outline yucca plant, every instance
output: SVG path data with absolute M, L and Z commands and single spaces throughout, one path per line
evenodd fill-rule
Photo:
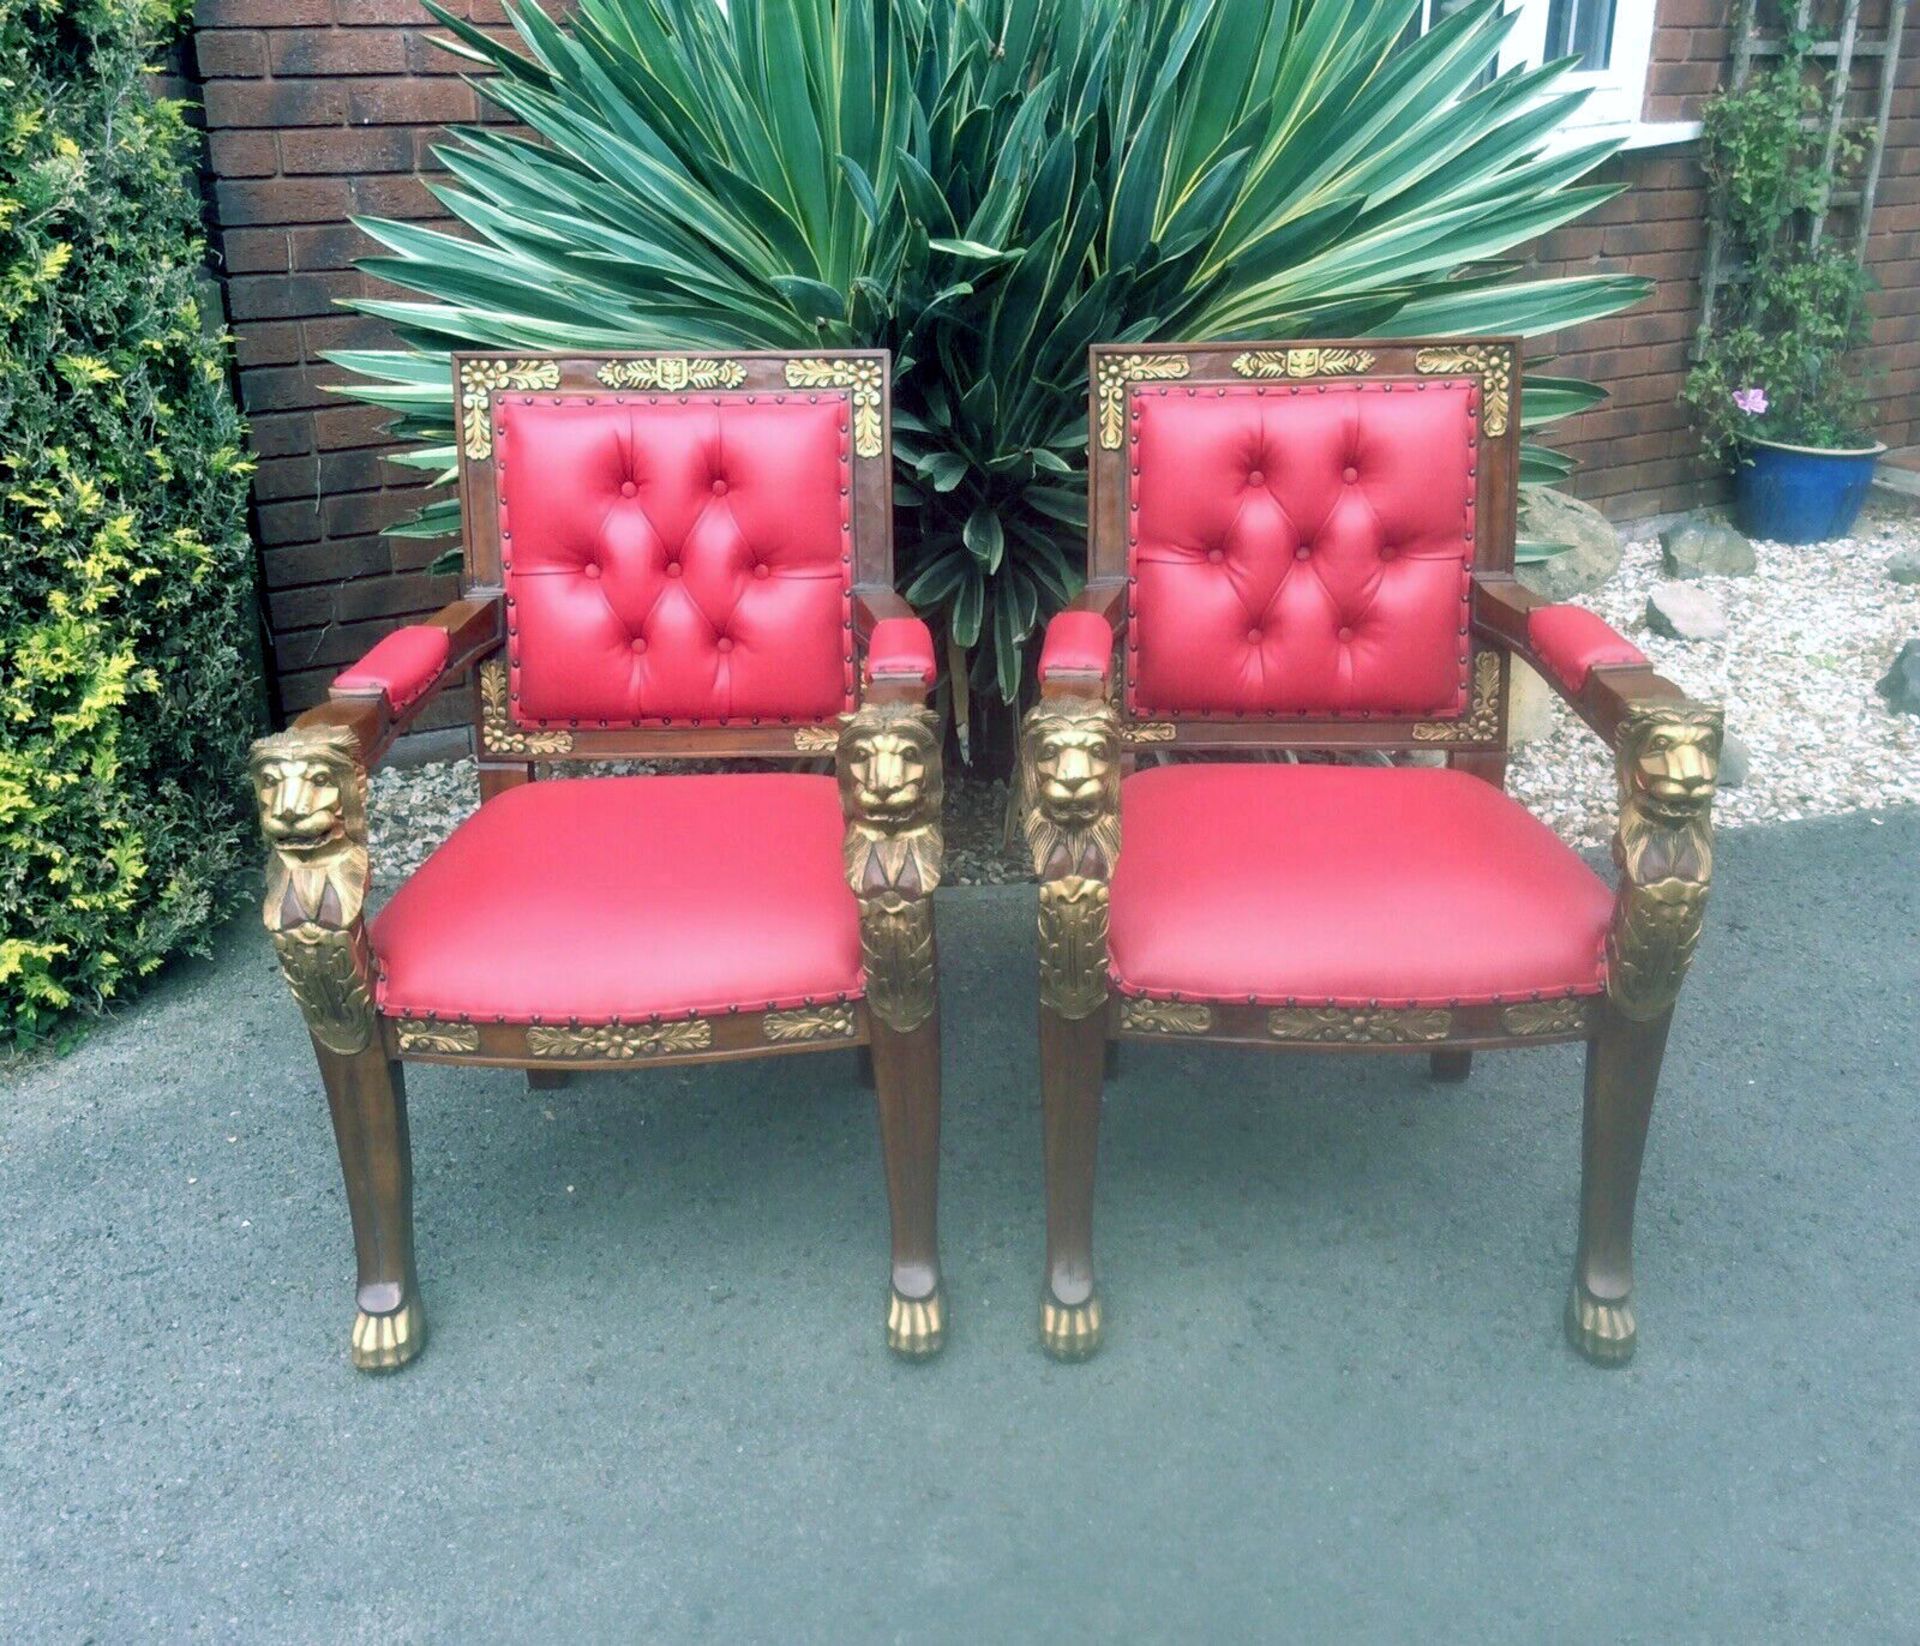
M 427 1 L 466 56 L 499 72 L 474 84 L 533 134 L 462 128 L 439 153 L 451 177 L 435 190 L 473 237 L 386 220 L 360 224 L 389 250 L 362 267 L 428 300 L 359 303 L 397 327 L 405 349 L 334 356 L 364 379 L 351 392 L 400 412 L 398 432 L 423 444 L 400 460 L 441 473 L 454 462 L 450 347 L 696 349 L 887 346 L 896 358 L 894 429 L 906 594 L 947 633 L 957 686 L 1016 701 L 1035 628 L 1077 589 L 1085 523 L 1086 347 L 1093 340 L 1547 332 L 1616 310 L 1643 295 L 1644 282 L 1615 276 L 1520 280 L 1499 255 L 1576 216 L 1613 192 L 1578 182 L 1612 147 L 1550 142 L 1580 97 L 1555 90 L 1566 64 L 1483 78 L 1510 25 L 1497 0 L 1476 0 L 1419 39 L 1404 39 L 1416 0 L 729 0 L 582 0 L 564 25 L 527 0 L 506 0 L 521 51 L 502 45 Z M 1531 376 L 1523 410 L 1531 427 L 1595 403 L 1599 392 L 1579 382 Z M 1544 483 L 1568 472 L 1568 460 L 1530 445 L 1524 478 Z M 451 499 L 399 529 L 424 536 L 458 529 Z

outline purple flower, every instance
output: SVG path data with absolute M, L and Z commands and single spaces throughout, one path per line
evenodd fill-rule
M 1760 415 L 1767 412 L 1769 405 L 1768 398 L 1763 388 L 1751 387 L 1734 392 L 1732 399 L 1737 408 L 1746 413 L 1753 415 Z

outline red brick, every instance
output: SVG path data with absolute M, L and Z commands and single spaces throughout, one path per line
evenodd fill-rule
M 208 165 L 214 176 L 222 178 L 248 178 L 272 176 L 278 169 L 278 144 L 272 132 L 215 131 L 208 135 Z
M 236 322 L 258 319 L 295 318 L 329 313 L 340 298 L 359 295 L 365 290 L 365 280 L 356 273 L 279 276 L 259 275 L 235 277 L 228 282 L 229 316 Z
M 266 57 L 263 38 L 259 33 L 245 30 L 221 30 L 202 27 L 192 37 L 195 64 L 202 79 L 259 77 L 264 72 Z
M 350 29 L 284 31 L 270 37 L 269 56 L 274 76 L 400 74 L 407 70 L 406 36 L 397 30 L 358 28 Z
M 313 448 L 312 416 L 303 412 L 271 415 L 257 415 L 249 419 L 249 446 L 255 455 L 263 459 L 311 452 Z
M 387 573 L 390 563 L 386 540 L 372 537 L 338 543 L 315 542 L 285 547 L 266 547 L 262 556 L 269 588 L 286 588 L 306 584 L 337 581 L 349 577 Z
M 344 179 L 330 178 L 273 178 L 255 181 L 223 182 L 217 185 L 216 194 L 221 221 L 228 226 L 330 222 L 339 221 L 351 208 L 351 188 Z
M 474 120 L 477 110 L 474 94 L 468 86 L 456 80 L 395 78 L 349 82 L 348 105 L 351 121 L 357 124 L 441 125 Z
M 236 345 L 236 361 L 242 370 L 264 366 L 280 366 L 297 362 L 302 358 L 303 344 L 299 325 L 294 321 L 249 326 L 238 334 Z
M 219 258 L 229 273 L 234 275 L 267 272 L 284 272 L 289 268 L 290 236 L 285 229 L 276 228 L 231 229 L 220 239 Z
M 205 86 L 204 103 L 208 125 L 213 128 L 268 128 L 339 124 L 347 118 L 348 98 L 343 83 L 320 80 L 292 80 L 284 81 L 216 81 Z
M 451 217 L 449 209 L 430 192 L 426 184 L 410 174 L 386 174 L 356 177 L 352 180 L 351 191 L 354 212 L 358 214 L 424 221 Z
M 323 24 L 332 22 L 332 0 L 198 0 L 194 15 L 196 26 L 202 29 L 225 27 L 289 27 L 311 24 Z
M 413 134 L 402 128 L 313 128 L 283 133 L 280 145 L 284 168 L 289 174 L 389 172 L 411 170 L 414 164 Z
M 357 258 L 372 254 L 382 249 L 371 237 L 348 222 L 296 228 L 290 232 L 293 266 L 302 272 L 350 269 Z

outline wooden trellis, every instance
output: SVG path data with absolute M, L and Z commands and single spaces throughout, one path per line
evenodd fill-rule
M 1886 26 L 1876 37 L 1863 34 L 1860 27 L 1861 0 L 1843 0 L 1838 32 L 1833 39 L 1812 43 L 1807 54 L 1816 59 L 1831 59 L 1824 115 L 1814 117 L 1811 129 L 1824 129 L 1823 195 L 1809 226 L 1809 244 L 1825 241 L 1830 213 L 1851 208 L 1855 211 L 1854 256 L 1865 257 L 1899 66 L 1902 36 L 1909 0 L 1889 0 Z M 1835 189 L 1833 171 L 1856 61 L 1873 64 L 1878 80 L 1873 88 L 1874 114 L 1864 133 L 1867 145 L 1859 188 Z M 1735 0 L 1730 87 L 1743 87 L 1757 60 L 1784 56 L 1790 48 L 1786 34 L 1761 31 L 1754 0 Z M 1700 323 L 1696 336 L 1696 352 L 1708 341 L 1718 290 L 1741 273 L 1730 255 L 1725 226 L 1716 215 L 1709 225 Z M 1795 0 L 1791 32 L 1804 35 L 1812 24 L 1813 0 Z

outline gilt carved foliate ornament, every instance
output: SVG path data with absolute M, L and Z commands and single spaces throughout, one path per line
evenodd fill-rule
M 550 361 L 469 360 L 460 364 L 459 393 L 462 415 L 463 448 L 469 459 L 486 460 L 492 455 L 494 440 L 490 397 L 499 390 L 557 389 L 560 380 L 558 363 Z
M 508 663 L 497 656 L 484 661 L 479 668 L 481 703 L 481 739 L 485 752 L 526 756 L 564 754 L 573 750 L 572 732 L 564 729 L 529 730 L 516 725 L 511 712 L 511 685 Z
M 1153 355 L 1130 354 L 1122 356 L 1104 355 L 1098 361 L 1097 382 L 1099 442 L 1103 449 L 1118 450 L 1123 444 L 1126 396 L 1129 384 L 1139 381 L 1165 381 L 1186 378 L 1190 372 L 1190 363 L 1185 356 L 1170 354 Z
M 1475 375 L 1481 379 L 1481 414 L 1483 427 L 1489 436 L 1497 438 L 1507 434 L 1511 410 L 1512 360 L 1510 350 L 1501 346 L 1465 345 L 1456 347 L 1430 347 L 1417 350 L 1415 357 L 1416 370 L 1425 375 Z
M 1040 995 L 1044 1004 L 1066 1018 L 1083 1019 L 1104 1006 L 1108 991 L 1107 949 L 1110 876 L 1120 848 L 1119 784 L 1122 737 L 1112 706 L 1102 699 L 1045 700 L 1026 717 L 1023 734 L 1024 832 L 1040 883 L 1039 900 Z
M 1620 792 L 1620 816 L 1612 852 L 1621 877 L 1606 945 L 1609 998 L 1624 1016 L 1641 1021 L 1657 1018 L 1675 1002 L 1701 932 L 1712 869 L 1711 810 L 1723 733 L 1722 712 L 1689 704 L 1658 704 L 1632 707 L 1616 736 L 1616 768 Z
M 1466 713 L 1458 719 L 1415 723 L 1412 730 L 1415 740 L 1423 742 L 1489 742 L 1497 737 L 1500 725 L 1501 693 L 1501 658 L 1493 650 L 1482 650 L 1474 657 L 1471 696 Z
M 1364 374 L 1371 370 L 1377 357 L 1368 351 L 1346 348 L 1305 347 L 1280 350 L 1254 350 L 1237 355 L 1230 364 L 1239 375 L 1251 378 L 1310 378 L 1315 376 Z
M 858 901 L 868 1009 L 879 1021 L 897 1032 L 910 1032 L 932 1016 L 937 1000 L 931 899 L 943 872 L 943 778 L 934 713 L 915 703 L 870 703 L 844 718 L 836 749 L 836 775 L 846 823 L 842 857 L 847 881 Z
M 609 361 L 597 369 L 596 378 L 610 388 L 650 390 L 674 394 L 687 389 L 699 390 L 734 389 L 744 384 L 747 375 L 739 361 L 718 358 L 655 357 L 642 359 L 624 359 Z
M 787 361 L 784 374 L 790 386 L 798 388 L 842 388 L 850 391 L 855 452 L 862 458 L 879 458 L 883 449 L 882 391 L 885 385 L 880 364 L 876 361 L 816 358 Z
M 250 771 L 264 836 L 270 848 L 263 916 L 285 976 L 315 1039 L 326 1049 L 343 1054 L 359 1053 L 373 1042 L 375 1026 L 370 956 L 364 932 L 363 910 L 369 875 L 365 772 L 355 734 L 342 726 L 292 729 L 257 741 L 250 752 Z

